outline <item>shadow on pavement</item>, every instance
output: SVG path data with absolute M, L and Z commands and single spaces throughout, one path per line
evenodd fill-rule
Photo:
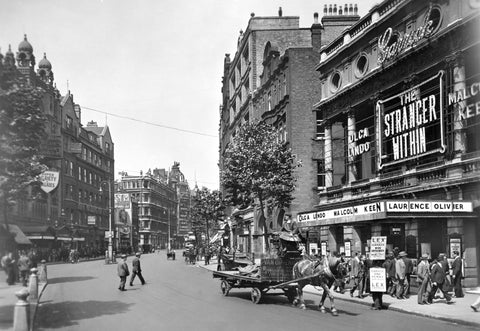
M 1 305 L 0 308 L 0 329 L 3 329 L 12 327 L 13 323 L 13 321 L 14 305 Z
M 35 322 L 35 329 L 48 328 L 65 328 L 71 326 L 78 325 L 78 320 L 88 319 L 98 317 L 105 315 L 121 314 L 126 312 L 132 304 L 128 304 L 118 301 L 102 301 L 91 300 L 87 301 L 69 301 L 60 303 L 46 304 L 43 303 L 39 308 Z
M 48 284 L 54 284 L 63 283 L 79 281 L 84 281 L 88 280 L 95 279 L 95 277 L 85 276 L 77 277 L 60 277 L 48 279 Z

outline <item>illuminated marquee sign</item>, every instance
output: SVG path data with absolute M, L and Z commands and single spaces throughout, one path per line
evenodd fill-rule
M 443 78 L 444 72 L 440 71 L 437 75 L 401 93 L 377 102 L 377 133 L 379 138 L 378 145 L 379 155 L 378 164 L 379 168 L 404 162 L 408 160 L 431 154 L 445 151 L 443 96 Z

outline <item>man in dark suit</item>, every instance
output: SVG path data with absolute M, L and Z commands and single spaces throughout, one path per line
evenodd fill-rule
M 117 267 L 117 271 L 118 275 L 120 278 L 120 284 L 118 288 L 121 291 L 126 291 L 125 287 L 127 276 L 129 275 L 129 271 L 128 266 L 126 261 L 128 256 L 124 254 L 121 256 L 122 260 L 118 263 Z
M 438 288 L 442 292 L 448 304 L 453 303 L 450 296 L 446 290 L 446 274 L 442 262 L 444 257 L 441 253 L 431 267 L 431 275 L 432 289 L 428 298 L 428 303 L 432 303 L 433 298 Z
M 462 289 L 461 281 L 462 277 L 462 260 L 460 256 L 458 251 L 453 251 L 454 260 L 452 264 L 452 273 L 455 296 L 455 297 L 460 298 L 464 296 Z
M 145 283 L 145 281 L 142 275 L 140 263 L 140 253 L 136 253 L 135 257 L 132 262 L 132 274 L 130 280 L 130 286 L 133 286 L 133 282 L 135 278 L 135 276 L 138 276 L 143 286 Z

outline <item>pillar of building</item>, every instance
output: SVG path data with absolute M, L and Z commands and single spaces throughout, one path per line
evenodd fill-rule
M 453 146 L 455 155 L 460 155 L 466 152 L 466 135 L 464 129 L 464 121 L 460 119 L 459 114 L 460 114 L 460 110 L 466 107 L 466 100 L 462 100 L 453 105 L 454 114 L 453 119 L 454 120 L 453 127 L 454 139 Z M 447 62 L 451 70 L 453 80 L 452 85 L 453 93 L 456 93 L 458 91 L 463 91 L 466 89 L 465 70 L 464 59 L 461 53 L 454 53 L 451 57 L 447 58 Z
M 324 135 L 325 136 L 324 143 L 325 170 L 326 175 L 325 178 L 325 185 L 327 188 L 333 186 L 333 158 L 332 147 L 333 149 L 332 142 L 332 127 L 331 123 L 327 121 L 325 124 Z

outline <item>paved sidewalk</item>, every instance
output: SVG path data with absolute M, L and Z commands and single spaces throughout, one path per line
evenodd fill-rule
M 390 310 L 398 311 L 427 317 L 439 319 L 464 325 L 476 326 L 480 327 L 480 312 L 474 312 L 470 306 L 480 294 L 480 288 L 475 289 L 466 289 L 464 298 L 453 298 L 454 304 L 446 304 L 444 299 L 435 299 L 432 305 L 419 305 L 417 302 L 417 295 L 412 295 L 407 299 L 399 300 L 388 295 L 383 295 L 383 303 Z M 331 291 L 337 300 L 341 300 L 355 302 L 359 304 L 371 306 L 373 302 L 371 295 L 363 299 L 351 297 L 348 290 L 343 294 Z M 198 266 L 211 271 L 217 270 L 217 265 L 216 261 L 209 265 L 204 265 L 203 261 L 196 262 Z M 322 290 L 318 290 L 312 286 L 308 285 L 303 289 L 307 293 L 318 295 L 322 295 Z
M 13 285 L 7 285 L 6 280 L 6 275 L 4 271 L 0 269 L 0 330 L 13 330 L 14 310 L 15 304 L 17 303 L 18 299 L 15 293 L 22 289 L 23 287 L 20 282 Z M 34 317 L 36 312 L 37 302 L 31 302 L 30 311 L 31 321 Z M 43 283 L 39 283 L 38 293 L 39 299 L 44 290 L 47 284 Z

